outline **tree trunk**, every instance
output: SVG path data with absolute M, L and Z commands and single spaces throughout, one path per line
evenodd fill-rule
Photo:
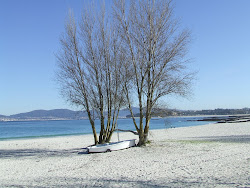
M 140 131 L 139 136 L 139 141 L 138 146 L 142 146 L 147 144 L 148 140 L 149 127 L 150 117 L 146 117 L 146 121 L 144 130 Z
M 99 144 L 103 144 L 105 142 L 104 137 L 105 133 L 104 128 L 105 130 L 104 123 L 104 118 L 102 114 L 101 117 L 100 121 L 101 125 L 101 128 L 99 138 Z
M 90 123 L 91 121 L 92 130 L 94 138 L 94 142 L 96 146 L 98 144 L 98 140 L 95 127 L 94 123 L 91 119 Z
M 111 139 L 113 132 L 112 130 L 110 133 L 109 131 L 109 134 L 105 141 L 107 143 L 109 143 Z
M 146 133 L 142 130 L 142 134 L 139 134 L 139 141 L 138 146 L 142 146 L 146 145 L 146 144 L 148 140 L 148 134 L 144 134 Z

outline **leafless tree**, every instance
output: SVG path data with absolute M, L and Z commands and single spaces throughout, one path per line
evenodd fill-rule
M 106 14 L 105 6 L 102 6 L 101 10 L 87 9 L 83 11 L 81 20 L 77 24 L 72 13 L 70 14 L 65 25 L 65 32 L 60 41 L 61 45 L 61 51 L 57 54 L 58 66 L 57 78 L 61 87 L 61 92 L 66 99 L 71 103 L 81 107 L 86 110 L 92 128 L 95 144 L 99 144 L 109 142 L 117 124 L 117 121 L 120 108 L 125 105 L 125 100 L 124 74 L 121 74 L 124 69 L 123 63 L 125 58 L 122 52 L 120 42 L 117 33 L 112 26 L 112 22 L 109 22 L 109 18 Z M 100 129 L 99 138 L 97 137 L 95 119 L 100 118 Z
M 177 95 L 186 96 L 190 90 L 190 85 L 194 77 L 194 73 L 189 71 L 187 66 L 188 60 L 185 58 L 188 51 L 188 46 L 190 42 L 190 33 L 187 29 L 182 30 L 179 26 L 179 22 L 174 18 L 172 4 L 171 0 L 146 0 L 130 1 L 130 4 L 125 4 L 129 1 L 122 0 L 114 1 L 113 11 L 113 15 L 115 19 L 116 29 L 122 43 L 122 49 L 125 50 L 126 57 L 126 61 L 131 63 L 127 68 L 127 72 L 132 78 L 132 83 L 125 83 L 126 97 L 135 127 L 139 135 L 139 145 L 143 145 L 147 142 L 152 109 L 158 100 L 165 96 L 173 94 Z M 132 109 L 131 97 L 137 96 L 140 112 L 140 119 L 139 126 L 136 122 Z M 143 123 L 143 118 L 145 118 L 145 123 Z M 145 114 L 143 111 L 145 108 Z
M 98 13 L 92 9 L 84 10 L 81 21 L 77 24 L 72 14 L 70 15 L 65 27 L 65 33 L 61 40 L 61 50 L 57 56 L 59 66 L 58 77 L 62 92 L 68 101 L 81 107 L 87 111 L 89 120 L 92 127 L 95 144 L 109 142 L 113 132 L 116 127 L 118 115 L 120 108 L 128 105 L 137 132 L 139 136 L 139 145 L 143 145 L 147 142 L 152 109 L 160 99 L 171 94 L 185 96 L 189 93 L 194 74 L 188 70 L 186 55 L 188 51 L 188 46 L 190 42 L 190 32 L 187 30 L 180 30 L 178 21 L 174 18 L 171 0 L 146 0 L 130 1 L 128 5 L 122 0 L 115 0 L 113 3 L 113 11 L 112 22 L 107 15 L 104 6 Z M 140 111 L 140 119 L 139 124 L 136 123 L 132 108 L 133 98 L 137 98 Z M 100 128 L 99 138 L 97 137 L 95 121 L 96 117 L 100 119 Z

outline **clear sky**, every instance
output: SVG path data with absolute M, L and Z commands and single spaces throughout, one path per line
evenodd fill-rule
M 0 115 L 9 115 L 39 109 L 51 109 L 64 108 L 75 109 L 64 101 L 60 96 L 57 84 L 54 81 L 54 74 L 56 67 L 56 61 L 55 54 L 59 48 L 59 40 L 60 36 L 64 30 L 64 24 L 69 8 L 73 9 L 75 16 L 79 18 L 82 7 L 86 6 L 86 1 L 74 0 L 0 0 Z M 189 56 L 193 58 L 192 66 L 199 71 L 194 87 L 192 98 L 188 100 L 174 97 L 166 99 L 170 108 L 186 109 L 240 108 L 250 107 L 250 13 L 249 9 L 250 5 L 250 0 L 175 0 L 175 15 L 181 19 L 182 26 L 187 27 L 192 31 L 193 40 L 190 49 Z M 107 1 L 108 6 L 111 1 Z

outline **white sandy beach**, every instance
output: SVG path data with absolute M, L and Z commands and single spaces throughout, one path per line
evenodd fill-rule
M 91 135 L 33 139 L 0 141 L 0 187 L 250 187 L 250 177 L 249 173 L 250 161 L 250 122 L 246 123 L 220 124 L 214 124 L 192 127 L 157 130 L 152 130 L 150 136 L 151 144 L 146 147 L 137 147 L 108 153 L 86 154 L 86 150 L 80 149 L 94 143 Z M 130 133 L 120 133 L 120 139 L 138 138 Z M 113 136 L 113 141 L 117 141 L 116 132 Z

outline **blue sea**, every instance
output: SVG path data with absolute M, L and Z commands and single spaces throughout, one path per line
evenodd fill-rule
M 18 121 L 0 122 L 0 140 L 13 139 L 33 138 L 40 137 L 51 137 L 60 136 L 73 135 L 92 134 L 91 124 L 90 126 L 89 120 L 62 120 L 58 121 Z M 213 122 L 193 121 L 187 121 L 190 120 L 194 120 L 201 119 L 201 117 L 171 117 L 167 118 L 161 118 L 157 119 L 153 118 L 150 122 L 150 129 L 161 129 L 181 127 L 185 127 L 202 125 L 211 123 Z M 118 128 L 126 130 L 135 130 L 132 119 L 118 119 Z M 99 120 L 95 120 L 97 132 L 99 132 L 100 128 L 99 126 L 100 124 Z M 139 119 L 136 120 L 139 122 Z

